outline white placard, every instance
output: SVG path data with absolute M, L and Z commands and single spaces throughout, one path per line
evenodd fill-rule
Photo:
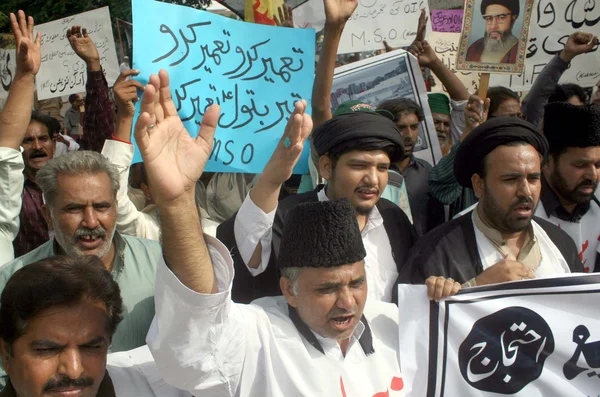
M 373 0 L 369 1 L 359 0 L 357 8 L 346 24 L 343 33 L 338 49 L 338 54 L 384 49 L 384 39 L 391 46 L 395 48 L 409 46 L 415 38 L 421 9 L 425 8 L 428 16 L 429 12 L 428 2 L 424 0 Z M 318 31 L 322 29 L 325 21 L 324 5 L 322 0 L 309 0 L 294 10 L 294 22 L 297 27 L 313 27 Z M 428 24 L 428 33 L 430 30 L 430 24 Z
M 460 33 L 453 33 L 431 32 L 428 41 L 438 57 L 444 64 L 449 69 L 460 79 L 469 92 L 475 93 L 478 87 L 481 74 L 480 72 L 464 71 L 456 71 L 456 58 L 458 51 L 458 46 L 460 39 Z M 436 85 L 432 89 L 433 92 L 446 92 L 440 80 L 434 75 Z
M 101 59 L 101 64 L 109 86 L 113 85 L 119 74 L 119 69 L 108 6 L 36 26 L 36 31 L 42 32 L 42 61 L 40 70 L 36 78 L 36 84 L 39 100 L 85 92 L 85 84 L 87 79 L 86 66 L 85 62 L 74 53 L 66 37 L 67 29 L 74 25 L 79 25 L 87 29 L 89 35 L 96 45 Z
M 12 34 L 0 34 L 0 110 L 2 109 L 7 98 L 9 90 L 15 77 L 16 69 L 16 57 L 15 42 Z
M 457 295 L 438 304 L 427 300 L 426 286 L 399 285 L 399 340 L 406 397 L 427 396 L 496 397 L 502 395 L 531 397 L 597 396 L 600 390 L 600 314 L 597 306 L 591 303 L 600 300 L 600 274 L 595 274 L 514 282 L 466 289 Z
M 16 63 L 15 59 L 16 55 L 14 47 L 13 49 L 0 49 L 0 98 L 6 98 L 11 85 L 14 79 L 16 71 Z
M 592 1 L 578 0 L 536 0 L 532 14 L 524 73 L 517 75 L 492 75 L 490 85 L 494 87 L 498 85 L 508 87 L 516 91 L 528 91 L 546 64 L 563 49 L 569 35 L 577 31 L 582 31 L 592 33 L 596 35 L 600 35 L 600 5 Z M 584 87 L 593 87 L 600 78 L 600 51 L 596 48 L 593 52 L 577 56 L 571 63 L 570 67 L 562 76 L 560 83 L 575 83 Z

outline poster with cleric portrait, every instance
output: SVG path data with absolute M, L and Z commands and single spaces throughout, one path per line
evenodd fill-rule
M 529 29 L 534 0 L 466 0 L 462 30 L 456 64 L 456 70 L 478 71 L 488 73 L 520 73 L 524 70 Z
M 596 303 L 600 298 L 600 274 L 587 275 L 574 274 L 569 276 L 513 282 L 465 289 L 455 296 L 437 303 L 428 301 L 425 286 L 399 285 L 399 318 L 402 325 L 399 329 L 400 356 L 407 397 L 495 397 L 506 395 L 518 397 L 600 396 L 600 309 Z
M 428 102 L 427 92 L 420 67 L 416 58 L 404 50 L 396 50 L 391 52 L 371 57 L 336 68 L 334 74 L 332 88 L 330 96 L 332 113 L 345 101 L 358 101 L 376 107 L 388 99 L 399 98 L 407 98 L 412 100 L 422 108 L 424 119 L 419 125 L 419 135 L 412 152 L 415 156 L 428 162 L 433 165 L 437 164 L 443 157 Z

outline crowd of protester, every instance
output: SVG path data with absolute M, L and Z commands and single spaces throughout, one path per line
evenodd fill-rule
M 73 26 L 65 32 L 71 47 L 87 66 L 86 95 L 73 94 L 63 116 L 61 100 L 36 101 L 33 82 L 41 66 L 41 36 L 34 34 L 34 20 L 22 11 L 9 15 L 16 44 L 16 73 L 0 118 L 0 335 L 3 396 L 41 396 L 50 393 L 87 396 L 287 396 L 372 395 L 389 388 L 402 391 L 396 287 L 400 283 L 426 285 L 429 299 L 438 301 L 469 287 L 599 271 L 600 205 L 595 191 L 600 177 L 600 91 L 588 101 L 579 85 L 557 83 L 573 58 L 594 49 L 599 39 L 591 33 L 573 32 L 562 49 L 543 70 L 524 99 L 506 87 L 490 87 L 485 99 L 470 91 L 440 59 L 425 38 L 427 18 L 422 12 L 416 38 L 409 50 L 422 66 L 438 78 L 447 93 L 430 93 L 427 113 L 412 99 L 392 98 L 374 106 L 350 100 L 332 111 L 330 97 L 338 47 L 345 25 L 357 6 L 357 0 L 325 0 L 326 20 L 308 116 L 306 100 L 298 101 L 283 134 L 264 170 L 258 175 L 202 172 L 210 155 L 220 109 L 216 104 L 206 110 L 197 138 L 192 138 L 177 115 L 166 70 L 156 71 L 145 87 L 134 78 L 140 73 L 125 63 L 111 93 L 100 63 L 99 54 L 85 27 Z M 434 166 L 414 154 L 423 114 L 431 114 L 444 157 Z M 292 176 L 305 145 L 310 151 L 308 175 Z M 292 9 L 281 9 L 277 24 L 291 28 Z M 132 130 L 144 161 L 133 165 Z M 134 126 L 135 102 L 141 102 L 139 118 Z

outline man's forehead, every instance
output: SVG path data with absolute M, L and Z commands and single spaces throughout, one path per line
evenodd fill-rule
M 347 282 L 360 277 L 364 275 L 364 262 L 360 261 L 353 264 L 331 267 L 325 267 L 317 268 L 311 267 L 301 268 L 300 277 L 308 281 L 312 284 L 321 284 L 330 283 Z
M 48 129 L 46 125 L 42 123 L 35 120 L 32 120 L 29 124 L 27 129 L 26 132 L 25 137 L 38 137 L 46 135 L 50 136 L 49 135 Z
M 437 121 L 449 121 L 451 120 L 450 115 L 439 113 L 432 112 L 432 118 Z
M 504 13 L 510 13 L 510 11 L 508 8 L 501 4 L 491 4 L 486 7 L 486 10 L 485 14 L 487 15 L 491 14 Z
M 404 111 L 398 115 L 396 122 L 396 124 L 402 124 L 413 123 L 418 122 L 418 117 L 416 113 L 412 112 Z
M 531 172 L 539 172 L 541 165 L 540 154 L 535 147 L 527 143 L 524 142 L 512 145 L 500 145 L 490 152 L 486 157 L 489 170 L 493 170 L 499 173 L 503 174 L 526 167 Z M 508 161 L 500 161 L 501 159 Z
M 109 339 L 107 323 L 109 318 L 108 312 L 104 303 L 97 301 L 84 301 L 68 305 L 61 305 L 53 306 L 43 310 L 27 321 L 27 326 L 25 334 L 21 337 L 28 343 L 53 343 L 61 345 L 74 343 L 79 344 L 88 343 L 99 338 Z
M 343 155 L 347 161 L 355 161 L 380 162 L 389 162 L 389 156 L 385 151 L 381 150 L 373 150 L 369 151 L 357 150 L 352 151 L 348 152 Z
M 600 146 L 592 146 L 590 147 L 568 147 L 561 157 L 565 157 L 572 161 L 578 159 L 596 162 L 600 161 Z
M 112 200 L 113 196 L 110 178 L 106 172 L 98 172 L 96 173 L 57 174 L 57 196 L 60 196 L 64 199 L 78 200 L 81 199 L 90 199 L 101 201 Z

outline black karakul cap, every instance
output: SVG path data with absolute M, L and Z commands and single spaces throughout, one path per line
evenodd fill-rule
M 299 204 L 289 212 L 285 220 L 277 263 L 277 268 L 300 267 L 328 268 L 356 263 L 364 259 L 366 254 L 356 217 L 356 213 L 349 200 L 345 198 L 335 201 L 309 202 Z
M 578 147 L 583 148 L 587 147 L 600 146 L 600 104 L 590 104 L 582 106 L 573 105 L 565 102 L 555 102 L 549 104 L 545 107 L 543 131 L 545 136 L 549 143 L 551 153 L 558 153 L 568 147 Z

